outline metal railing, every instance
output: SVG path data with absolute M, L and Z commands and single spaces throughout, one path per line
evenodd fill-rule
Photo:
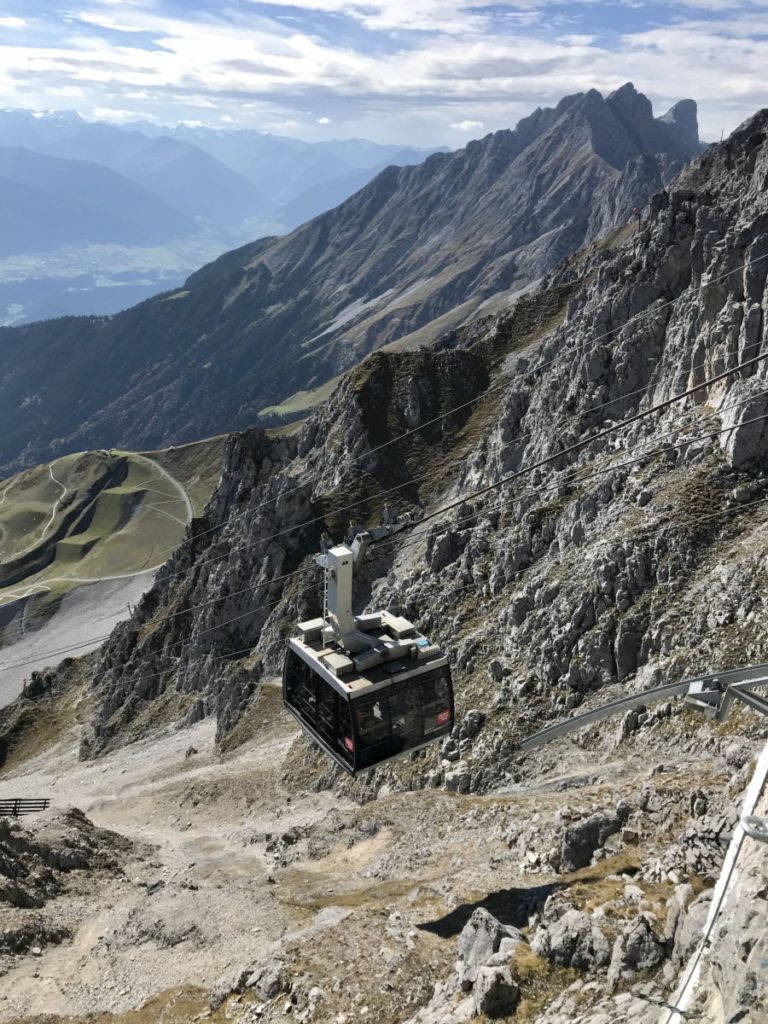
M 734 700 L 740 700 L 755 710 L 768 715 L 768 702 L 750 689 L 768 686 L 768 664 L 711 673 L 679 682 L 671 683 L 620 698 L 569 719 L 555 723 L 519 742 L 518 749 L 525 751 L 532 750 L 566 734 L 583 728 L 593 722 L 624 713 L 628 710 L 650 703 L 681 695 L 685 695 L 685 703 L 719 722 L 723 722 L 728 715 Z
M 25 814 L 36 813 L 47 809 L 50 805 L 50 798 L 0 798 L 0 816 L 9 816 L 17 818 Z

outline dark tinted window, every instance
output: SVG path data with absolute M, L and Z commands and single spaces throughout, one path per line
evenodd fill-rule
M 362 746 L 370 746 L 380 742 L 388 737 L 390 729 L 389 706 L 389 698 L 385 693 L 374 697 L 361 700 L 355 703 L 357 733 Z
M 317 676 L 317 699 L 316 716 L 317 732 L 326 743 L 334 745 L 336 737 L 338 694 L 326 680 Z
M 288 656 L 285 671 L 285 692 L 287 701 L 300 715 L 308 724 L 315 727 L 317 719 L 317 677 L 309 665 L 291 651 Z
M 424 735 L 426 739 L 431 735 L 446 731 L 452 724 L 452 696 L 449 671 L 447 667 L 433 671 L 419 680 L 419 687 L 423 719 Z
M 393 684 L 375 695 L 352 703 L 357 740 L 356 768 L 365 768 L 402 753 L 449 732 L 453 724 L 453 702 L 449 668 L 443 667 L 405 681 Z
M 402 750 L 418 745 L 422 739 L 422 718 L 417 685 L 413 682 L 408 681 L 397 686 L 390 695 L 390 706 L 391 728 L 393 741 Z
M 355 743 L 350 705 L 347 701 L 339 697 L 338 706 L 336 748 L 345 761 L 352 764 L 354 759 Z
M 316 736 L 326 744 L 329 749 L 351 766 L 354 760 L 355 744 L 349 705 L 330 684 L 292 650 L 287 657 L 284 679 L 286 700 Z

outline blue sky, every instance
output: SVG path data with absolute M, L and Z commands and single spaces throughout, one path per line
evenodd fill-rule
M 684 96 L 698 100 L 703 137 L 718 138 L 768 101 L 768 0 L 690 0 L 681 4 L 637 0 L 503 0 L 490 4 L 460 0 L 271 0 L 69 0 L 2 0 L 0 7 L 0 83 L 4 106 L 77 110 L 85 117 L 122 121 L 142 118 L 170 124 L 182 121 L 251 128 L 310 139 L 364 136 L 378 141 L 453 146 L 501 127 L 510 127 L 536 106 L 553 104 L 564 95 L 595 87 L 606 93 L 629 79 L 651 98 L 658 114 Z

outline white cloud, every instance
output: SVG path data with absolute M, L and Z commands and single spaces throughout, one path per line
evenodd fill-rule
M 763 8 L 768 8 L 768 0 L 682 0 L 682 5 L 689 8 L 709 11 L 744 10 L 748 8 L 758 9 Z
M 296 119 L 288 118 L 283 120 L 279 120 L 269 121 L 263 126 L 266 131 L 271 132 L 281 132 L 290 131 L 299 127 L 299 123 Z
M 16 28 L 18 29 L 26 27 L 27 21 L 23 18 L 11 16 L 0 17 L 0 27 L 7 28 Z
M 391 141 L 440 144 L 448 126 L 462 134 L 510 126 L 537 105 L 552 105 L 564 95 L 594 87 L 607 92 L 630 79 L 651 97 L 659 113 L 684 95 L 698 99 L 706 137 L 719 137 L 764 103 L 768 85 L 768 0 L 705 0 L 684 0 L 668 24 L 626 34 L 608 47 L 594 31 L 562 33 L 566 26 L 533 32 L 516 18 L 540 19 L 548 0 L 496 3 L 495 16 L 503 7 L 517 26 L 502 32 L 478 0 L 271 0 L 270 8 L 284 7 L 291 22 L 266 18 L 255 5 L 252 14 L 220 4 L 208 15 L 171 16 L 162 14 L 161 0 L 89 0 L 87 11 L 69 13 L 67 26 L 50 22 L 47 36 L 0 38 L 0 82 L 4 104 L 56 108 L 64 89 L 80 91 L 79 108 L 86 116 L 141 117 L 167 122 L 209 117 L 210 123 L 246 124 L 278 130 L 301 129 L 319 139 L 325 126 Z M 371 49 L 340 34 L 326 40 L 295 16 L 296 8 L 345 15 L 375 32 L 386 45 Z M 594 29 L 600 22 L 598 0 L 589 6 L 582 0 L 581 11 L 595 11 L 572 28 Z M 722 18 L 703 17 L 705 11 L 722 10 Z M 323 118 L 303 112 L 324 109 Z
M 458 34 L 482 29 L 488 22 L 487 16 L 480 13 L 481 3 L 473 4 L 465 0 L 272 0 L 272 6 L 296 8 L 327 13 L 341 14 L 354 19 L 369 29 L 385 31 L 419 31 Z M 528 6 L 524 3 L 507 2 L 500 5 L 515 8 Z M 251 0 L 256 5 L 263 0 Z
M 107 107 L 98 107 L 93 109 L 92 113 L 97 119 L 115 122 L 130 122 L 142 116 L 136 109 L 118 109 Z
M 484 122 L 475 120 L 465 119 L 466 120 L 451 123 L 450 128 L 463 132 L 470 132 L 479 131 L 484 128 Z
M 554 42 L 569 46 L 590 46 L 595 42 L 596 37 L 592 35 L 580 34 L 566 34 L 557 37 Z
M 120 32 L 129 33 L 139 33 L 144 31 L 140 24 L 135 23 L 131 24 L 127 19 L 117 19 L 105 14 L 97 12 L 81 12 L 76 15 L 70 15 L 71 21 L 79 21 L 85 24 Z

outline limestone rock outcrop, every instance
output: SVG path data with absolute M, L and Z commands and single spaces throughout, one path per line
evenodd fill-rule
M 231 438 L 219 489 L 130 621 L 118 627 L 96 667 L 97 710 L 82 748 L 86 757 L 141 733 L 149 705 L 175 692 L 175 714 L 219 713 L 226 730 L 249 708 L 258 687 L 233 682 L 237 663 L 249 674 L 279 671 L 285 635 L 295 621 L 318 614 L 320 581 L 310 562 L 324 531 L 339 540 L 358 525 L 381 521 L 383 503 L 412 523 L 450 501 L 451 511 L 402 533 L 367 562 L 358 581 L 357 606 L 400 608 L 449 650 L 458 687 L 472 694 L 475 675 L 490 676 L 496 689 L 493 714 L 508 713 L 503 733 L 491 719 L 474 735 L 457 736 L 446 760 L 427 766 L 430 783 L 477 793 L 514 772 L 512 734 L 577 707 L 591 692 L 620 681 L 626 687 L 735 662 L 731 630 L 740 630 L 739 660 L 768 661 L 759 549 L 747 541 L 760 527 L 768 486 L 767 429 L 758 404 L 768 365 L 761 360 L 612 433 L 612 427 L 752 358 L 761 343 L 768 271 L 767 114 L 762 112 L 685 171 L 672 188 L 655 196 L 641 231 L 614 245 L 594 247 L 547 279 L 509 312 L 451 334 L 437 351 L 376 354 L 341 382 L 333 396 L 295 435 L 270 438 L 255 430 Z M 632 736 L 663 725 L 669 710 L 651 708 L 639 715 Z M 746 545 L 736 553 L 721 554 L 724 536 Z

